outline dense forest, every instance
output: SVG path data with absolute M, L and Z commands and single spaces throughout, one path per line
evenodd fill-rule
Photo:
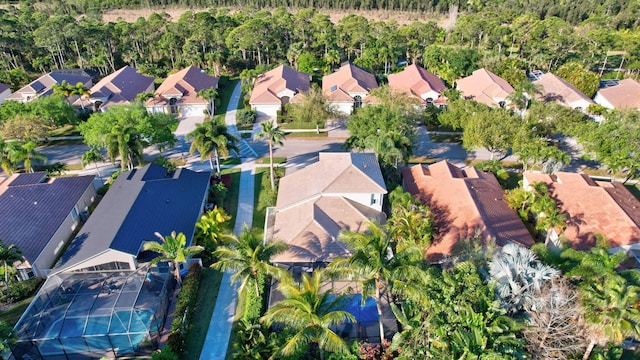
M 399 23 L 395 21 L 374 21 L 358 15 L 347 15 L 334 24 L 328 15 L 314 9 L 303 9 L 292 12 L 282 7 L 271 10 L 259 10 L 251 6 L 238 11 L 214 7 L 227 3 L 193 0 L 176 3 L 180 5 L 213 6 L 209 11 L 183 13 L 175 22 L 162 9 L 160 1 L 85 1 L 22 2 L 4 7 L 0 11 L 0 81 L 10 83 L 14 89 L 37 75 L 52 69 L 67 67 L 93 68 L 105 75 L 126 64 L 134 66 L 144 73 L 159 77 L 187 65 L 198 65 L 216 74 L 237 74 L 246 69 L 262 70 L 280 63 L 287 63 L 301 70 L 326 72 L 346 59 L 377 73 L 393 71 L 397 61 L 403 59 L 423 65 L 450 83 L 480 67 L 486 67 L 512 82 L 518 83 L 529 69 L 556 70 L 567 62 L 575 62 L 610 77 L 637 76 L 640 69 L 640 32 L 637 28 L 639 1 L 580 1 L 555 3 L 518 1 L 424 2 L 426 11 L 445 12 L 436 16 L 438 22 Z M 134 21 L 103 22 L 102 9 L 121 6 L 153 6 L 154 15 Z M 351 8 L 411 8 L 411 4 L 364 2 L 359 1 L 342 5 Z M 331 4 L 286 2 L 287 6 L 331 7 Z M 620 68 L 620 73 L 608 72 Z
M 489 11 L 500 12 L 521 13 L 522 9 L 535 14 L 542 19 L 549 17 L 559 17 L 574 25 L 591 17 L 607 17 L 609 21 L 613 20 L 613 26 L 617 28 L 631 28 L 638 25 L 640 10 L 640 2 L 636 0 L 587 0 L 567 1 L 545 0 L 470 0 L 432 0 L 428 1 L 414 0 L 353 0 L 347 1 L 337 0 L 180 0 L 50 0 L 41 3 L 51 4 L 62 8 L 70 14 L 82 14 L 98 9 L 177 6 L 200 7 L 226 7 L 235 6 L 244 7 L 248 6 L 273 8 L 280 7 L 370 10 L 378 9 L 422 12 L 447 13 L 453 6 L 462 11 L 473 13 Z M 16 3 L 16 1 L 5 1 L 1 2 Z

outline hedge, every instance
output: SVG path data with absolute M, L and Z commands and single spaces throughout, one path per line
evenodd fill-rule
M 178 295 L 174 312 L 174 317 L 171 325 L 170 332 L 167 342 L 167 344 L 180 358 L 185 349 L 185 342 L 195 311 L 199 288 L 203 272 L 201 266 L 197 263 L 192 265 L 183 282 L 182 287 Z

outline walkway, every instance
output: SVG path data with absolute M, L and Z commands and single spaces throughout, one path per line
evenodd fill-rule
M 237 284 L 231 284 L 231 273 L 226 272 L 223 276 L 210 324 L 200 356 L 200 360 L 219 360 L 224 359 L 226 355 L 237 304 Z M 238 204 L 234 232 L 239 235 L 245 225 L 251 227 L 253 215 L 255 184 L 254 168 L 256 166 L 246 162 L 239 166 L 241 170 Z M 228 110 L 225 117 L 225 121 L 230 130 L 237 132 L 235 120 L 235 110 L 240 99 L 240 84 L 238 83 L 231 97 L 229 104 L 234 110 Z

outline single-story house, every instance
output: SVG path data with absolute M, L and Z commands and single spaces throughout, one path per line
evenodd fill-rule
M 2 104 L 5 100 L 11 93 L 11 90 L 10 85 L 2 83 L 0 83 L 0 104 Z
M 135 102 L 137 95 L 141 93 L 154 91 L 154 78 L 139 74 L 136 69 L 129 66 L 124 67 L 113 73 L 105 77 L 90 89 L 90 96 L 87 98 L 82 98 L 75 101 L 72 105 L 79 107 L 91 108 L 95 111 L 106 111 L 110 105 L 125 105 Z
M 71 244 L 15 327 L 18 342 L 12 346 L 12 354 L 17 359 L 73 359 L 148 355 L 157 345 L 175 280 L 169 263 L 163 261 L 151 267 L 148 262 L 158 254 L 143 251 L 143 243 L 147 241 L 159 241 L 154 232 L 167 235 L 173 231 L 185 233 L 188 246 L 192 243 L 196 224 L 204 208 L 209 186 L 210 172 L 196 172 L 186 169 L 178 169 L 172 173 L 154 163 L 138 169 L 121 173 Z
M 388 76 L 389 85 L 391 89 L 408 95 L 420 99 L 421 104 L 430 105 L 440 98 L 442 92 L 446 89 L 446 85 L 438 76 L 415 64 L 407 66 L 403 71 Z
M 624 250 L 640 250 L 640 203 L 621 183 L 594 180 L 584 174 L 559 172 L 554 175 L 529 172 L 524 172 L 523 186 L 527 187 L 536 182 L 541 182 L 547 185 L 551 197 L 555 199 L 562 213 L 567 216 L 568 227 L 559 233 L 554 228 L 551 239 L 557 247 L 559 236 L 566 238 L 574 249 L 583 250 L 593 247 L 596 243 L 596 234 L 605 235 L 613 251 Z
M 203 70 L 196 66 L 190 66 L 174 74 L 168 76 L 155 92 L 154 97 L 148 100 L 146 104 L 147 109 L 152 113 L 159 113 L 178 114 L 181 116 L 202 116 L 208 113 L 213 113 L 214 107 L 214 98 L 201 98 L 197 93 L 202 90 L 217 89 L 219 79 L 206 74 Z
M 612 108 L 621 109 L 640 109 L 640 83 L 632 79 L 625 79 L 618 82 L 618 85 L 600 89 L 594 98 L 595 102 L 607 108 L 614 109 Z
M 289 249 L 273 258 L 273 262 L 291 266 L 298 264 L 328 263 L 336 257 L 349 255 L 348 249 L 338 239 L 339 232 L 344 229 L 352 231 L 365 231 L 369 220 L 381 222 L 385 219 L 382 209 L 383 196 L 387 193 L 386 188 L 376 156 L 372 153 L 334 153 L 320 152 L 319 161 L 282 178 L 280 183 L 276 205 L 266 223 L 273 225 L 264 232 L 268 240 L 275 239 L 288 243 Z
M 403 185 L 406 190 L 428 207 L 433 212 L 438 233 L 427 251 L 427 257 L 430 262 L 439 262 L 449 256 L 455 255 L 456 247 L 460 241 L 479 235 L 484 240 L 492 238 L 498 246 L 514 243 L 526 247 L 531 247 L 534 243 L 532 237 L 515 211 L 508 206 L 504 198 L 504 191 L 493 174 L 470 167 L 463 170 L 444 160 L 428 166 L 418 165 L 403 169 Z
M 533 83 L 534 85 L 539 87 L 541 91 L 541 95 L 537 95 L 538 100 L 547 102 L 556 101 L 565 106 L 578 110 L 585 111 L 589 105 L 594 104 L 594 101 L 578 89 L 563 79 L 551 73 L 546 73 L 540 76 Z
M 341 66 L 339 70 L 331 74 L 324 76 L 322 80 L 322 90 L 327 103 L 337 111 L 346 114 L 350 114 L 356 109 L 360 107 L 366 102 L 366 98 L 371 90 L 377 88 L 378 85 L 374 75 L 359 67 L 351 63 L 347 63 Z
M 309 90 L 311 77 L 309 74 L 295 70 L 285 65 L 281 65 L 276 68 L 258 76 L 255 83 L 249 102 L 252 110 L 256 111 L 258 116 L 275 118 L 279 111 L 283 111 L 286 105 L 296 94 Z
M 16 101 L 26 103 L 34 100 L 42 96 L 48 96 L 54 93 L 53 85 L 61 85 L 64 81 L 70 85 L 76 85 L 77 83 L 81 83 L 88 88 L 92 86 L 92 76 L 83 70 L 81 69 L 63 69 L 59 70 L 55 70 L 38 78 L 19 90 L 6 97 L 6 100 Z
M 94 176 L 82 176 L 58 178 L 48 178 L 44 172 L 29 174 L 15 174 L 0 181 L 0 238 L 7 244 L 14 244 L 22 252 L 24 260 L 16 263 L 17 279 L 24 280 L 36 276 L 45 278 L 52 265 L 70 239 L 73 232 L 88 215 L 88 209 L 97 196 L 93 183 Z
M 509 102 L 508 98 L 515 90 L 507 81 L 486 69 L 482 68 L 475 71 L 470 76 L 456 80 L 456 87 L 462 94 L 465 99 L 470 99 L 489 106 L 494 106 L 505 107 Z

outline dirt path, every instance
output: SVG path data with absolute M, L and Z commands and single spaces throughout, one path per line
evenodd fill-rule
M 440 17 L 432 14 L 398 11 L 376 10 L 363 11 L 359 10 L 346 10 L 318 9 L 319 12 L 329 15 L 332 22 L 336 23 L 344 17 L 350 14 L 360 15 L 370 20 L 377 21 L 385 21 L 396 20 L 400 25 L 409 24 L 415 21 L 428 21 L 430 20 L 441 21 Z M 140 17 L 148 18 L 149 15 L 155 12 L 160 13 L 164 12 L 168 14 L 172 21 L 177 21 L 182 14 L 187 11 L 199 12 L 209 10 L 205 8 L 167 7 L 150 7 L 152 8 L 130 9 L 116 9 L 106 11 L 103 15 L 104 22 L 115 22 L 122 20 L 129 22 L 134 22 Z M 288 12 L 295 13 L 298 9 L 290 8 Z M 239 8 L 231 8 L 231 13 L 239 11 Z

